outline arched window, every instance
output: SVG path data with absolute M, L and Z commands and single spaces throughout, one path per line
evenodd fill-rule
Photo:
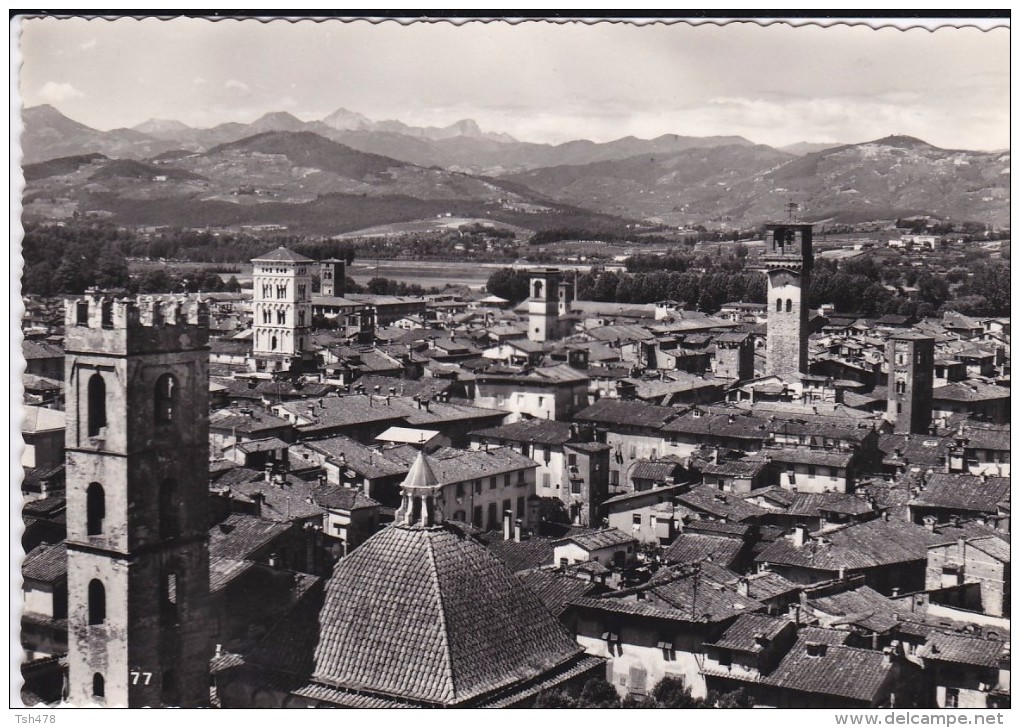
M 103 525 L 105 517 L 105 493 L 103 488 L 99 483 L 93 482 L 89 484 L 86 493 L 86 505 L 87 535 L 100 535 L 103 531 Z
M 277 348 L 277 338 L 274 334 L 271 338 L 270 343 L 270 348 L 275 351 Z
M 787 298 L 786 303 L 786 312 L 791 312 L 792 310 L 792 300 Z
M 106 606 L 105 589 L 101 581 L 97 579 L 93 579 L 89 584 L 88 589 L 88 624 L 93 625 L 98 625 L 104 623 L 106 619 Z
M 101 673 L 95 673 L 92 682 L 92 696 L 98 698 L 105 698 L 105 680 Z
M 534 292 L 533 297 L 537 299 L 542 297 L 543 283 L 539 280 L 534 282 Z
M 898 394 L 904 394 L 906 390 L 906 382 L 903 380 L 897 380 L 895 384 L 895 392 Z
M 106 391 L 105 382 L 101 374 L 97 372 L 90 377 L 87 387 L 87 397 L 88 401 L 87 414 L 87 431 L 89 437 L 94 437 L 99 435 L 102 428 L 107 425 L 106 406 Z
M 277 310 L 277 324 L 284 325 L 286 324 L 286 310 Z
M 180 528 L 179 510 L 181 506 L 177 484 L 173 479 L 166 479 L 160 484 L 158 501 L 159 509 L 159 533 L 162 540 L 178 536 Z
M 154 402 L 155 406 L 155 419 L 157 424 L 173 422 L 174 418 L 177 395 L 177 384 L 174 376 L 168 373 L 160 376 L 156 381 Z
M 776 302 L 776 312 L 780 312 L 782 309 L 782 299 L 777 299 Z

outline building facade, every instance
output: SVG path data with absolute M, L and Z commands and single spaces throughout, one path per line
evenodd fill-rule
M 312 260 L 282 247 L 253 260 L 253 330 L 252 371 L 270 371 L 290 370 L 296 362 L 301 360 L 309 341 L 312 314 L 311 303 Z

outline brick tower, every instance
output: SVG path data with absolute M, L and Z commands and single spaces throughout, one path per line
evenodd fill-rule
M 765 225 L 765 250 L 762 260 L 766 268 L 767 282 L 767 326 L 766 375 L 775 375 L 788 380 L 798 379 L 800 374 L 807 372 L 808 335 L 808 308 L 806 299 L 810 283 L 810 274 L 813 264 L 812 241 L 812 224 L 790 221 L 783 223 L 770 223 Z
M 200 706 L 208 703 L 212 630 L 209 607 L 208 501 L 208 308 L 201 302 L 116 300 L 92 294 L 66 305 L 66 460 L 68 581 L 69 701 L 79 705 L 97 701 L 113 706 Z
M 528 338 L 535 342 L 544 342 L 558 338 L 559 307 L 558 294 L 562 275 L 559 269 L 548 268 L 531 271 L 528 304 L 529 319 L 528 330 Z
M 346 265 L 345 261 L 335 259 L 319 260 L 320 288 L 320 294 L 323 296 L 338 297 L 343 297 L 345 293 L 346 271 Z
M 886 345 L 886 354 L 888 373 L 887 413 L 886 419 L 893 423 L 895 434 L 927 433 L 932 418 L 933 398 L 934 338 L 916 333 L 908 332 L 890 337 Z
M 302 361 L 311 328 L 311 273 L 316 262 L 282 247 L 251 261 L 253 265 L 253 347 L 251 367 L 254 371 L 287 371 Z

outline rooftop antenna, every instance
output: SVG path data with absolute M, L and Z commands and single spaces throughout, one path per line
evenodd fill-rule
M 792 201 L 789 201 L 786 205 L 788 216 L 788 220 L 792 222 L 796 219 L 796 213 L 799 208 L 799 204 Z

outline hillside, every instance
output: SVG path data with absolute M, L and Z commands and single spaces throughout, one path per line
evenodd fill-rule
M 24 198 L 26 220 L 69 220 L 76 213 L 102 216 L 125 225 L 189 227 L 259 225 L 279 226 L 296 233 L 335 234 L 378 225 L 447 215 L 495 219 L 535 231 L 567 224 L 598 229 L 623 229 L 626 221 L 546 200 L 540 194 L 517 185 L 435 168 L 422 167 L 379 155 L 363 153 L 307 131 L 293 132 L 268 132 L 212 148 L 206 152 L 163 154 L 150 161 L 112 159 L 98 155 L 53 160 L 25 167 L 30 177 Z
M 884 219 L 909 214 L 925 214 L 1004 225 L 1009 221 L 1009 153 L 990 153 L 940 149 L 912 137 L 890 137 L 866 143 L 846 145 L 797 156 L 767 147 L 726 147 L 690 150 L 669 156 L 642 155 L 611 162 L 533 170 L 505 177 L 561 202 L 677 225 L 704 223 L 755 224 L 776 214 L 790 198 L 799 202 L 808 218 L 849 221 Z

